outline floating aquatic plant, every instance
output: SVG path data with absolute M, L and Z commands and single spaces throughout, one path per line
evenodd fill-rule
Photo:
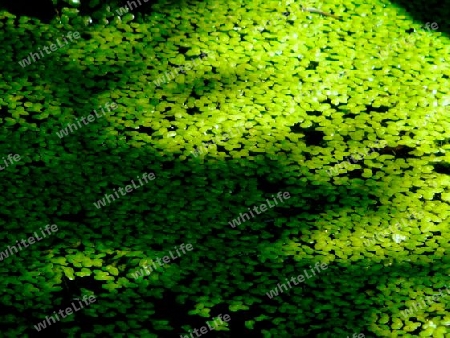
M 76 318 L 60 322 L 59 335 L 164 337 L 183 332 L 185 327 L 199 327 L 225 309 L 231 311 L 230 325 L 219 328 L 233 335 L 261 335 L 265 337 L 320 336 L 347 336 L 351 332 L 363 332 L 367 337 L 418 336 L 446 337 L 449 329 L 448 301 L 421 309 L 415 317 L 404 319 L 401 314 L 407 301 L 424 297 L 442 288 L 450 271 L 448 230 L 450 169 L 449 72 L 450 41 L 445 34 L 447 12 L 437 10 L 429 21 L 439 21 L 440 31 L 420 32 L 421 24 L 400 8 L 380 1 L 335 1 L 326 3 L 285 1 L 203 2 L 190 6 L 162 1 L 117 15 L 124 3 L 81 0 L 68 2 L 53 0 L 56 10 L 50 23 L 0 10 L 1 41 L 6 50 L 0 62 L 1 157 L 17 153 L 24 160 L 2 172 L 1 225 L 5 231 L 0 235 L 5 247 L 52 220 L 61 229 L 50 242 L 37 242 L 24 253 L 0 262 L 2 303 L 9 313 L 3 316 L 5 336 L 32 336 L 32 323 L 80 294 L 95 294 L 99 300 Z M 291 205 L 274 207 L 267 222 L 256 218 L 245 227 L 233 229 L 226 225 L 247 206 L 257 204 L 282 188 L 292 194 Z M 118 199 L 113 208 L 98 210 L 92 205 L 98 195 L 127 184 L 129 178 L 150 170 L 156 173 L 155 185 Z M 268 302 L 264 293 L 283 277 L 301 273 L 320 260 L 330 266 L 319 278 Z M 134 279 L 132 275 L 158 252 L 167 252 L 182 240 L 197 249 L 173 261 L 170 266 L 147 277 Z M 106 117 L 61 140 L 55 133 L 64 125 L 88 114 L 106 102 L 116 102 L 119 107 Z M 69 31 L 79 31 L 82 38 L 23 69 L 17 62 Z M 388 230 L 413 211 L 418 217 L 409 219 L 399 231 Z M 181 70 L 161 86 L 155 80 L 174 69 Z M 196 157 L 190 153 L 208 142 L 208 152 Z M 347 164 L 330 177 L 326 171 L 343 161 Z M 390 231 L 387 235 L 365 246 L 366 238 Z M 383 146 L 368 152 L 378 140 Z

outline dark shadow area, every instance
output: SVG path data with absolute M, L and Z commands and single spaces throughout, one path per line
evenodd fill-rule
M 200 164 L 193 161 L 180 161 L 167 152 L 162 156 L 154 148 L 134 149 L 112 143 L 108 146 L 100 147 L 89 125 L 60 140 L 54 135 L 46 135 L 47 141 L 60 142 L 61 154 L 70 150 L 73 145 L 84 143 L 74 160 L 60 160 L 57 166 L 47 159 L 44 166 L 36 167 L 31 165 L 28 180 L 17 185 L 29 199 L 44 203 L 50 199 L 62 206 L 70 203 L 73 213 L 55 212 L 53 223 L 64 224 L 65 237 L 54 240 L 50 247 L 60 247 L 59 255 L 65 256 L 72 250 L 67 239 L 82 234 L 84 238 L 102 236 L 97 241 L 105 243 L 127 243 L 127 238 L 133 238 L 136 245 L 140 243 L 139 237 L 145 235 L 138 223 L 151 221 L 149 230 L 155 242 L 142 241 L 143 248 L 165 251 L 168 245 L 157 244 L 173 233 L 169 229 L 177 224 L 178 241 L 186 241 L 195 237 L 196 249 L 201 251 L 203 271 L 182 270 L 186 263 L 177 265 L 182 275 L 177 284 L 197 291 L 199 298 L 223 270 L 225 277 L 226 289 L 216 291 L 224 300 L 243 297 L 255 291 L 263 297 L 266 291 L 259 288 L 257 279 L 246 266 L 252 265 L 253 269 L 273 279 L 273 286 L 282 281 L 285 269 L 291 264 L 294 271 L 301 271 L 316 262 L 307 259 L 295 260 L 278 252 L 287 261 L 279 269 L 267 266 L 260 254 L 268 245 L 289 237 L 289 228 L 280 228 L 256 218 L 244 223 L 235 230 L 231 230 L 227 223 L 254 204 L 245 201 L 259 199 L 261 203 L 275 192 L 294 188 L 280 179 L 288 176 L 283 166 L 265 158 L 255 161 L 243 159 Z M 382 194 L 382 186 L 372 190 L 370 195 L 365 191 L 354 188 L 318 184 L 311 178 L 308 183 L 296 183 L 296 189 L 310 193 L 308 198 L 293 195 L 281 208 L 275 208 L 264 214 L 264 218 L 302 219 L 321 203 L 322 207 L 316 212 L 337 211 L 348 203 L 338 201 L 340 196 L 356 197 L 362 210 L 375 201 L 373 195 Z M 297 328 L 307 336 L 319 333 L 318 328 L 308 333 L 313 325 L 322 325 L 322 332 L 335 328 L 336 309 L 353 309 L 357 295 L 349 293 L 345 300 L 317 294 L 317 290 L 330 288 L 340 284 L 343 276 L 363 276 L 361 267 L 378 264 L 369 259 L 363 259 L 355 263 L 329 267 L 327 278 L 315 285 L 303 285 L 302 298 L 308 306 L 301 311 L 314 311 L 314 304 L 330 303 L 330 310 L 320 315 L 314 323 L 298 324 Z M 167 337 L 177 337 L 184 332 L 181 326 L 189 324 L 196 329 L 205 325 L 205 318 L 186 314 L 195 306 L 192 295 L 182 304 L 175 299 L 183 294 L 178 288 L 164 289 L 162 298 L 146 294 L 144 290 L 153 288 L 149 286 L 142 290 L 139 302 L 151 305 L 156 314 L 146 320 L 144 314 L 142 319 L 149 330 L 155 332 L 151 319 L 168 320 L 173 331 L 157 331 Z M 211 316 L 228 313 L 232 319 L 230 324 L 233 334 L 253 335 L 260 330 L 277 327 L 270 320 L 257 323 L 254 331 L 245 328 L 245 321 L 266 313 L 265 306 L 289 303 L 292 295 L 300 292 L 293 289 L 262 305 L 255 305 L 246 311 L 231 312 L 225 304 L 213 306 Z M 63 291 L 47 295 L 55 300 L 54 309 L 64 308 L 84 288 L 98 294 L 98 303 L 111 301 L 101 296 L 103 282 L 89 277 L 77 277 L 72 282 L 63 277 Z M 91 204 L 105 193 L 121 186 L 141 172 L 155 171 L 158 180 L 98 210 Z M 59 328 L 77 325 L 84 332 L 92 330 L 93 325 L 107 325 L 127 320 L 127 315 L 116 313 L 112 318 L 110 311 L 93 319 L 81 311 L 74 314 L 76 320 L 72 323 L 57 323 L 44 332 L 62 334 Z M 195 201 L 206 197 L 217 202 L 213 207 L 221 206 L 215 220 L 205 219 L 201 210 L 190 214 L 204 226 L 202 231 L 184 226 L 186 211 L 193 209 Z M 420 265 L 399 263 L 378 272 L 378 276 L 387 275 L 410 278 L 424 271 L 437 269 Z M 161 183 L 169 191 L 185 191 L 184 206 L 176 210 L 160 209 L 165 203 L 157 198 Z M 360 308 L 353 318 L 339 317 L 339 322 L 364 323 L 376 309 Z M 241 246 L 227 252 L 222 251 L 228 246 L 228 238 L 240 232 L 246 236 Z M 50 183 L 61 191 L 43 196 L 29 194 L 28 186 L 44 189 Z M 129 298 L 119 288 L 115 298 L 119 304 L 133 304 L 137 301 Z M 25 314 L 31 324 L 42 320 L 42 314 L 32 311 Z M 257 257 L 235 256 L 234 251 L 251 252 L 257 244 Z M 277 178 L 269 180 L 257 172 L 257 168 L 271 168 L 270 175 Z M 60 176 L 59 170 L 73 167 L 70 181 Z M 353 287 L 367 289 L 371 287 L 362 277 Z M 226 181 L 235 184 L 232 195 L 225 195 Z M 304 222 L 302 227 L 295 226 L 299 233 L 312 228 L 310 223 Z M 246 168 L 247 177 L 243 181 L 242 172 L 235 172 L 238 167 Z M 116 225 L 127 224 L 127 232 L 115 230 Z M 120 263 L 127 265 L 125 272 L 136 267 L 125 260 Z M 213 172 L 221 172 L 220 181 L 214 178 Z M 230 264 L 235 267 L 232 275 L 228 273 Z M 230 337 L 225 333 L 218 333 L 217 337 Z M 179 198 L 184 194 L 176 193 L 171 198 Z M 285 313 L 287 320 L 296 313 Z M 241 283 L 251 283 L 241 290 Z M 118 247 L 113 250 L 126 250 L 126 247 Z M 345 289 L 350 286 L 343 284 L 340 288 Z M 83 245 L 76 249 L 83 252 Z M 206 182 L 198 177 L 206 177 Z M 334 197 L 338 202 L 330 202 Z M 150 216 L 160 214 L 158 218 Z M 119 176 L 124 178 L 117 182 Z
M 448 0 L 391 0 L 392 3 L 400 6 L 403 8 L 416 20 L 423 23 L 424 27 L 428 23 L 436 22 L 438 26 L 437 32 L 441 32 L 447 35 L 450 35 L 450 23 L 448 19 L 450 16 L 450 1 Z
M 36 18 L 47 24 L 51 22 L 58 14 L 56 8 L 53 4 L 51 0 L 41 0 L 37 1 L 31 0 L 3 0 L 0 4 L 0 9 L 4 8 L 9 12 L 19 17 L 24 16 Z

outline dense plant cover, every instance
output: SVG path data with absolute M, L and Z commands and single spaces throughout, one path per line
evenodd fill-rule
M 0 63 L 0 165 L 1 193 L 0 302 L 2 337 L 56 336 L 61 337 L 181 337 L 207 326 L 211 337 L 349 337 L 448 337 L 450 333 L 450 257 L 449 252 L 450 152 L 450 42 L 447 36 L 449 9 L 423 9 L 438 29 L 414 19 L 400 7 L 383 0 L 350 0 L 318 2 L 241 1 L 144 2 L 127 12 L 124 3 L 93 1 L 53 1 L 55 12 L 49 23 L 4 9 L 0 11 L 0 42 L 4 51 Z M 72 313 L 38 330 L 35 326 L 67 307 Z M 282 200 L 278 193 L 288 192 L 290 197 Z

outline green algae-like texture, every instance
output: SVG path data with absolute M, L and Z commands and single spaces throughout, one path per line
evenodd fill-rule
M 56 8 L 50 22 L 0 8 L 0 41 L 4 52 L 0 61 L 0 159 L 16 153 L 22 158 L 1 171 L 0 252 L 48 224 L 57 224 L 59 231 L 0 261 L 1 337 L 57 336 L 62 337 L 179 337 L 212 322 L 220 315 L 230 314 L 231 320 L 208 334 L 212 337 L 346 337 L 361 333 L 368 337 L 450 337 L 450 293 L 404 317 L 405 309 L 450 285 L 450 156 L 450 51 L 449 28 L 450 6 L 435 7 L 413 2 L 408 6 L 382 0 L 286 1 L 163 1 L 144 3 L 125 15 L 116 13 L 126 2 L 52 0 Z M 74 299 L 93 294 L 97 301 L 39 332 L 33 327 L 57 310 L 67 308 Z M 289 192 L 291 198 L 233 228 L 229 224 L 240 214 L 273 198 L 279 192 Z M 151 171 L 157 178 L 99 209 L 93 203 Z M 80 38 L 22 68 L 18 62 L 71 32 L 78 32 Z M 271 299 L 265 294 L 320 262 L 329 268 Z M 194 247 L 147 276 L 132 277 L 140 269 L 185 243 Z M 116 103 L 117 108 L 62 138 L 56 132 L 108 104 Z M 302 10 L 303 6 L 341 17 L 338 18 Z M 427 30 L 422 26 L 435 21 L 440 28 Z M 206 145 L 207 150 L 195 157 L 192 152 Z

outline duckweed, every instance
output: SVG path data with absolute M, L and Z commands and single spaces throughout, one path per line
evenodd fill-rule
M 447 337 L 450 333 L 450 294 L 406 319 L 401 314 L 407 307 L 449 284 L 450 155 L 450 79 L 449 8 L 417 13 L 413 3 L 407 9 L 386 1 L 336 0 L 324 3 L 287 1 L 169 2 L 145 3 L 121 16 L 117 12 L 126 2 L 87 0 L 52 0 L 53 9 L 25 15 L 13 8 L 0 8 L 0 41 L 4 48 L 0 87 L 0 158 L 19 153 L 21 161 L 2 169 L 0 270 L 1 302 L 4 308 L 2 332 L 5 337 L 29 337 L 36 334 L 34 324 L 83 295 L 95 295 L 97 302 L 42 331 L 68 337 L 174 337 L 203 326 L 221 314 L 230 313 L 231 321 L 217 328 L 216 337 L 344 337 L 360 331 L 367 337 Z M 264 294 L 286 278 L 312 268 L 318 261 L 330 266 L 316 278 L 269 300 Z M 143 172 L 154 172 L 157 180 L 116 200 L 109 208 L 95 209 L 93 203 L 106 193 L 125 186 Z M 180 243 L 191 243 L 195 249 L 148 276 L 136 279 L 132 275 L 160 253 L 167 253 Z M 280 191 L 289 191 L 291 199 L 234 228 L 226 225 L 244 209 L 264 203 Z M 9 245 L 49 223 L 58 225 L 59 232 L 5 258 Z M 115 102 L 119 108 L 61 139 L 55 132 L 108 103 Z M 82 37 L 51 53 L 38 50 L 77 30 Z M 24 68 L 18 63 L 35 53 L 34 60 Z M 437 22 L 438 30 L 424 30 L 425 23 Z M 207 151 L 198 156 L 190 155 L 206 143 Z M 303 11 L 301 6 L 318 8 L 319 12 Z M 391 230 L 402 219 L 402 230 Z M 340 16 L 340 21 L 323 13 Z

